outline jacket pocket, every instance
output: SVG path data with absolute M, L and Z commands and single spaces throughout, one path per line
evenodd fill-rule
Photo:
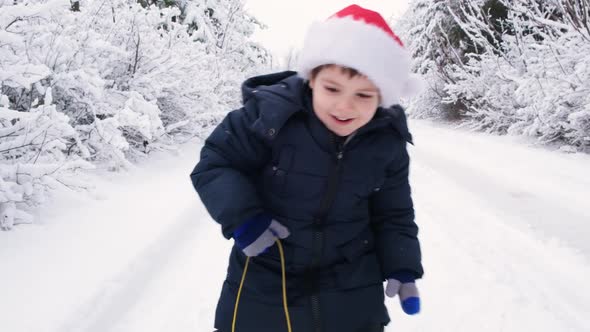
M 294 152 L 294 147 L 289 145 L 282 147 L 273 158 L 271 164 L 266 166 L 263 173 L 265 190 L 271 192 L 271 193 L 280 197 L 285 197 L 289 194 L 287 188 L 286 190 L 287 177 L 291 170 L 293 164 Z
M 375 247 L 375 237 L 371 228 L 367 226 L 356 236 L 351 240 L 344 243 L 338 246 L 338 250 L 341 255 L 349 262 L 353 262 L 359 257 L 369 252 L 374 251 Z
M 266 166 L 263 173 L 264 179 L 264 190 L 270 194 L 280 198 L 292 200 L 295 202 L 300 202 L 320 199 L 323 190 L 325 186 L 326 176 L 316 175 L 311 172 L 298 169 L 295 161 L 296 153 L 294 146 L 288 145 L 284 145 L 274 156 L 270 165 Z
M 378 284 L 383 282 L 381 267 L 375 251 L 372 251 L 359 256 L 352 262 L 347 261 L 341 264 L 338 264 L 335 269 L 336 276 L 335 278 L 338 289 L 350 289 Z
M 372 230 L 368 227 L 352 240 L 343 244 L 338 247 L 340 254 L 344 257 L 344 261 L 336 266 L 335 272 L 337 284 L 340 289 L 348 289 L 376 284 L 382 282 L 381 274 L 381 269 L 375 249 L 375 239 Z

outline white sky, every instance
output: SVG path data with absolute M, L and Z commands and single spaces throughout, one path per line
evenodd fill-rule
M 286 55 L 291 47 L 297 48 L 301 47 L 306 30 L 313 21 L 322 21 L 342 8 L 354 3 L 366 8 L 377 11 L 387 20 L 401 16 L 407 8 L 409 0 L 358 0 L 354 2 L 343 0 L 295 0 L 245 0 L 247 10 L 269 27 L 263 31 L 258 30 L 254 37 L 278 57 Z

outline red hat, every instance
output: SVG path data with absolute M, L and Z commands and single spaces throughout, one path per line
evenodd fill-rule
M 298 60 L 298 72 L 301 77 L 308 79 L 313 69 L 321 65 L 332 64 L 353 68 L 365 75 L 379 88 L 382 99 L 382 106 L 387 107 L 399 103 L 400 97 L 409 96 L 417 92 L 420 88 L 420 80 L 410 72 L 411 58 L 400 39 L 392 30 L 380 14 L 356 5 L 351 5 L 339 11 L 323 22 L 314 22 L 308 31 Z

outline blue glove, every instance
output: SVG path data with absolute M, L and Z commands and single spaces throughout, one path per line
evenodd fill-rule
M 290 234 L 287 228 L 275 220 L 270 216 L 266 214 L 260 214 L 247 221 L 234 231 L 233 236 L 236 244 L 247 256 L 251 257 L 256 256 L 262 253 L 272 246 L 273 246 L 277 238 L 283 239 L 289 236 Z
M 402 270 L 394 273 L 388 278 L 387 284 L 385 292 L 387 296 L 392 298 L 399 294 L 400 302 L 403 310 L 406 314 L 411 315 L 417 314 L 420 310 L 420 300 L 418 290 L 415 284 L 415 275 L 409 271 Z

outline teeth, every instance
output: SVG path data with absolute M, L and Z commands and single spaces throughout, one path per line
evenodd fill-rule
M 339 120 L 344 121 L 349 120 L 349 118 L 347 118 L 335 117 Z

